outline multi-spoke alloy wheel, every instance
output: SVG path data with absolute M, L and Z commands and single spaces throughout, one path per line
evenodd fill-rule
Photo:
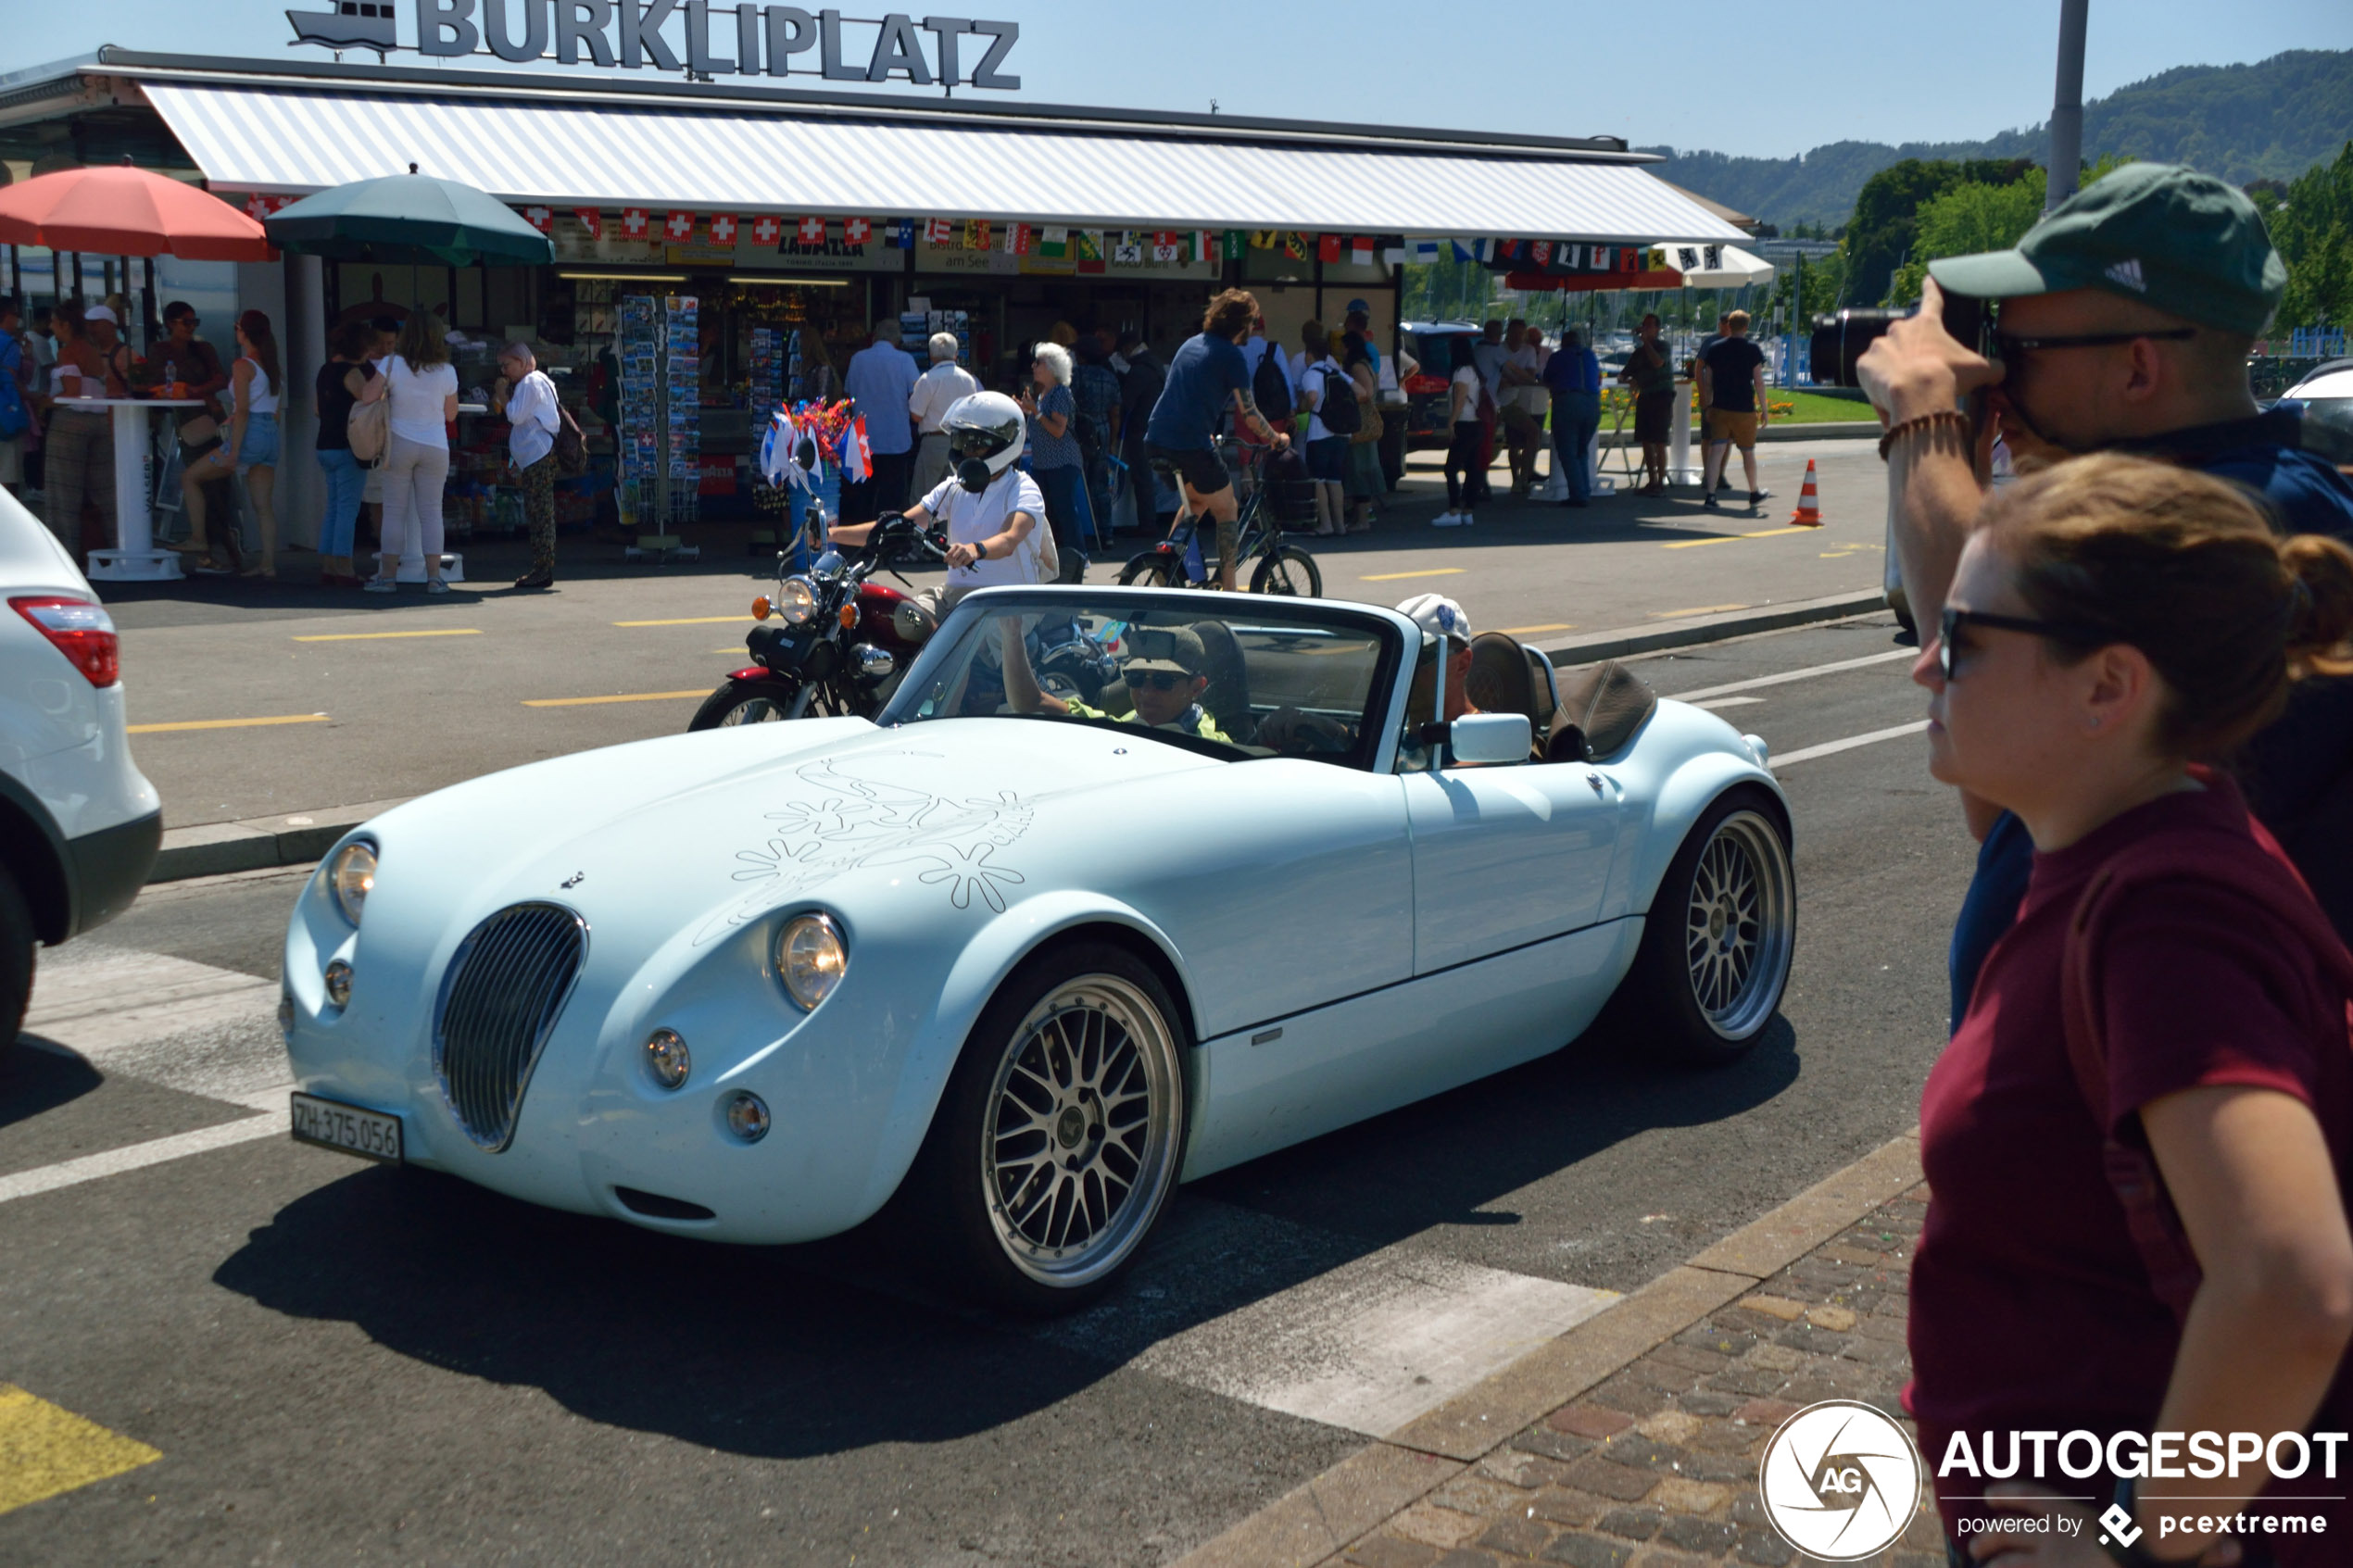
M 975 1023 L 947 1085 L 922 1150 L 895 1204 L 940 1245 L 926 1249 L 958 1286 L 1018 1311 L 1064 1312 L 1094 1297 L 1138 1250 L 1159 1217 L 1181 1168 L 1188 1118 L 1184 1019 L 1155 971 L 1125 947 L 1104 942 L 1079 942 L 1038 954 L 1009 977 Z
M 981 1160 L 981 1175 L 995 1233 L 1014 1265 L 1044 1284 L 1082 1284 L 1114 1266 L 1130 1251 L 1174 1175 L 1177 1060 L 1167 1025 L 1140 990 L 1115 976 L 1091 973 L 1060 985 L 1036 1006 L 1013 1035 L 998 1067 Z
M 1755 788 L 1743 787 L 1718 799 L 1693 826 L 1661 882 L 1646 922 L 1642 948 L 1619 995 L 1625 1008 L 1641 1012 L 1646 1024 L 1664 1027 L 1667 1047 L 1689 1059 L 1718 1062 L 1739 1055 L 1764 1030 L 1779 1006 L 1793 960 L 1796 895 L 1787 838 L 1772 802 Z

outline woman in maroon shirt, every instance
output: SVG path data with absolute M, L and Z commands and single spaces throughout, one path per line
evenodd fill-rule
M 2276 537 L 2253 501 L 2225 483 L 2136 458 L 2105 455 L 2075 460 L 1996 493 L 1963 558 L 1940 631 L 1913 672 L 1930 693 L 1931 772 L 2018 815 L 2034 839 L 2035 868 L 2015 927 L 1992 949 L 1960 1026 L 1923 1090 L 1922 1160 L 1932 1195 L 1911 1283 L 1912 1410 L 1957 1562 L 2353 1562 L 2353 1444 L 2336 1446 L 2329 1475 L 2317 1435 L 2353 1429 L 2353 1396 L 2339 1370 L 2353 1326 L 2353 1254 L 2342 1184 L 2353 1165 L 2353 1062 L 2337 949 L 2322 949 L 2292 913 L 2310 897 L 2225 776 L 2203 769 L 2277 714 L 2295 677 L 2353 671 L 2353 551 L 2323 536 Z M 2309 1472 L 2280 1483 L 2257 1461 L 2236 1475 L 2178 1452 L 2181 1474 L 2134 1479 L 2137 1433 L 2314 1434 Z M 2110 1144 L 2151 1157 L 2174 1216 L 2133 1230 L 2109 1173 Z M 2133 879 L 2086 936 L 2070 928 L 2102 872 Z M 2136 1516 L 2136 1544 L 2102 1550 L 2097 1516 L 2114 1500 Z M 2170 1298 L 2152 1275 L 2168 1240 L 2196 1256 Z M 2070 943 L 2082 976 L 2075 1054 L 2065 1012 Z M 2020 1509 L 2039 1529 L 1988 1517 Z

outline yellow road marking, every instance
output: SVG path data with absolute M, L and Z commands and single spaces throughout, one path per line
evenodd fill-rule
M 483 634 L 479 629 L 435 629 L 426 630 L 325 634 L 296 635 L 291 640 L 306 642 L 432 637 Z
M 1650 613 L 1653 618 L 1670 619 L 1730 611 L 1747 608 L 1745 604 L 1734 603 L 1705 607 L 1699 607 Z
M 524 699 L 522 705 L 542 708 L 609 704 L 657 700 L 671 700 L 703 697 L 709 695 L 709 687 L 695 690 L 643 694 L 634 694 L 549 699 Z
M 12 1385 L 0 1383 L 0 1514 L 139 1467 L 163 1458 L 160 1450 L 118 1435 Z
M 1765 538 L 1800 533 L 1816 533 L 1816 528 L 1806 525 L 1794 525 L 1736 534 L 1718 535 L 1705 538 L 1667 542 L 1662 546 L 1667 548 L 1687 548 L 1747 539 Z
M 204 721 L 164 722 L 126 725 L 127 734 L 143 734 L 179 731 L 193 731 L 244 727 L 268 726 L 328 721 L 331 716 L 324 713 Z
M 1385 582 L 1441 575 L 1461 574 L 1467 569 L 1458 568 L 1445 568 L 1378 574 L 1365 575 L 1359 580 L 1369 582 Z
M 742 614 L 711 617 L 657 620 L 623 621 L 611 623 L 617 627 L 625 628 L 724 623 L 755 619 L 747 612 Z
M 1511 635 L 1529 635 L 1574 629 L 1573 623 L 1555 623 L 1550 624 L 1501 629 L 1503 634 Z

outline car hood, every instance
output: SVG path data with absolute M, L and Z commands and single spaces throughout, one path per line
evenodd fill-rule
M 383 863 L 370 909 L 422 896 L 448 913 L 454 900 L 482 914 L 523 897 L 551 898 L 581 910 L 607 936 L 635 929 L 649 947 L 684 937 L 698 948 L 789 899 L 812 897 L 837 908 L 862 885 L 943 889 L 953 908 L 1004 907 L 1013 846 L 1033 856 L 1060 823 L 1129 815 L 1152 780 L 1234 766 L 1163 741 L 1091 725 L 999 718 L 948 720 L 885 731 L 859 719 L 804 721 L 668 737 L 578 754 L 486 776 L 408 803 L 369 824 Z

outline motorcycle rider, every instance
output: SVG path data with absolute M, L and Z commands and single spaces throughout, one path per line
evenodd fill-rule
M 966 593 L 979 586 L 1034 583 L 1051 579 L 1055 568 L 1050 533 L 1039 525 L 1046 511 L 1041 491 L 1030 475 L 1014 468 L 1026 436 L 1025 416 L 1016 401 L 1001 393 L 981 391 L 952 403 L 940 422 L 952 467 L 950 475 L 900 516 L 925 529 L 944 524 L 949 541 L 947 583 L 916 596 L 936 617 L 944 617 Z M 837 526 L 828 532 L 828 541 L 837 546 L 865 546 L 880 522 Z

